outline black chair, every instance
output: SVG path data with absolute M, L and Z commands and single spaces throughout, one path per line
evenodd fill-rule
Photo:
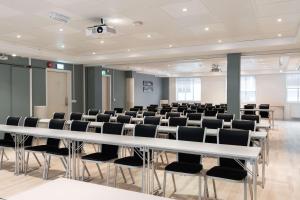
M 69 155 L 69 149 L 67 148 L 58 148 L 54 149 L 54 148 L 46 151 L 45 154 L 44 174 L 43 178 L 47 180 L 48 176 L 50 165 L 51 156 L 54 156 L 59 157 L 67 173 L 67 159 L 66 159 Z M 70 130 L 73 131 L 86 132 L 88 129 L 89 122 L 81 121 L 72 121 L 71 125 L 70 126 Z M 82 142 L 78 141 L 76 141 L 74 147 L 76 150 L 75 154 L 81 154 L 82 152 Z
M 15 142 L 13 136 L 9 133 L 4 133 L 4 137 L 1 141 L 0 139 L 0 149 L 2 152 L 1 151 L 0 169 L 2 168 L 3 158 L 4 155 L 8 160 L 7 154 L 6 156 L 5 151 L 6 148 L 10 148 L 14 149 L 15 147 Z M 6 125 L 14 126 L 18 126 L 21 118 L 19 117 L 12 117 L 8 116 L 6 120 Z
M 158 104 L 150 104 L 150 107 L 157 108 L 158 108 Z
M 232 122 L 230 121 L 234 120 L 235 115 L 234 114 L 230 114 L 220 113 L 221 114 L 217 114 L 217 119 L 221 119 L 225 121 L 223 122 Z
M 34 117 L 26 117 L 24 120 L 24 125 L 22 126 L 27 127 L 37 127 L 39 119 Z M 26 140 L 24 141 L 24 145 L 25 147 L 32 146 L 33 138 L 33 136 L 28 136 Z
M 244 113 L 246 115 L 255 115 L 256 113 L 256 111 L 250 110 L 245 110 Z M 255 109 L 255 106 L 252 104 L 246 104 L 248 105 L 244 105 L 244 109 Z
M 197 109 L 197 113 L 204 113 L 205 112 L 205 108 L 201 107 L 198 107 Z
M 81 160 L 84 167 L 82 169 L 82 180 L 84 180 L 85 169 L 87 169 L 86 163 L 88 162 L 95 163 L 97 167 L 99 173 L 102 179 L 103 179 L 103 175 L 101 170 L 99 164 L 104 163 L 108 163 L 108 167 L 107 184 L 109 183 L 109 175 L 110 163 L 119 157 L 118 156 L 119 146 L 106 144 L 102 144 L 101 147 L 101 152 L 98 152 L 86 155 L 81 157 Z M 103 125 L 102 134 L 122 135 L 123 134 L 124 124 L 120 123 L 104 123 Z
M 198 105 L 194 104 L 195 105 L 191 105 L 190 108 L 191 110 L 195 110 L 196 111 L 198 107 Z
M 125 123 L 130 124 L 131 122 L 132 116 L 128 115 L 119 115 L 117 118 L 117 122 L 120 123 Z
M 70 120 L 76 120 L 81 121 L 82 120 L 82 116 L 83 114 L 82 113 L 72 112 L 70 115 Z
M 266 119 L 270 117 L 269 114 L 269 112 L 267 111 L 259 111 L 259 115 L 262 116 L 260 117 Z M 260 104 L 259 107 L 259 109 L 264 109 L 269 110 L 270 109 L 270 105 L 268 104 Z
M 162 108 L 160 111 L 160 115 L 164 115 L 169 112 L 171 112 L 172 108 Z
M 212 107 L 214 105 L 211 103 L 205 103 L 205 107 Z
M 260 123 L 260 116 L 258 115 L 242 115 L 241 118 L 243 120 L 249 120 L 256 121 L 256 123 Z
M 48 150 L 55 149 L 59 149 L 60 139 L 51 138 L 47 138 L 46 143 L 47 144 L 34 146 L 25 147 L 24 151 L 28 153 L 27 154 L 25 162 L 25 174 L 27 174 L 28 168 L 29 156 L 31 152 L 33 155 L 40 167 L 42 166 L 37 156 L 36 157 L 36 153 L 41 153 L 44 157 L 44 153 Z M 65 120 L 61 119 L 51 119 L 48 126 L 49 129 L 54 129 L 61 130 L 64 128 L 65 124 Z
M 202 164 L 201 163 L 201 156 L 199 155 L 187 154 L 178 152 L 177 157 L 177 161 L 173 162 L 169 164 L 165 167 L 164 175 L 163 188 L 163 196 L 165 196 L 166 180 L 166 176 L 169 172 L 172 176 L 173 184 L 174 188 L 174 192 L 176 192 L 176 186 L 174 174 L 184 175 L 184 176 L 188 175 L 193 176 L 198 176 L 199 180 L 199 198 L 201 198 L 201 172 L 203 168 Z M 176 139 L 178 140 L 187 141 L 200 142 L 204 142 L 205 138 L 205 129 L 201 128 L 188 127 L 184 127 L 180 126 L 177 130 Z
M 159 108 L 155 107 L 148 106 L 147 109 L 148 112 L 155 112 L 155 113 L 159 110 L 157 109 Z
M 177 112 L 182 113 L 189 108 L 186 106 L 180 106 L 177 108 Z
M 88 115 L 94 115 L 94 116 L 98 114 L 99 112 L 99 110 L 95 109 L 89 109 L 88 111 Z
M 186 126 L 187 124 L 187 118 L 185 117 L 171 117 L 170 116 L 168 125 L 171 126 L 175 127 L 178 126 Z
M 171 105 L 173 106 L 171 107 L 179 107 L 179 103 L 175 102 L 174 101 Z
M 235 129 L 248 130 L 255 131 L 256 127 L 256 122 L 251 120 L 233 120 L 232 123 L 232 128 Z
M 187 116 L 188 120 L 194 120 L 201 121 L 202 118 L 202 114 L 200 113 L 188 113 Z
M 180 113 L 178 112 L 167 112 L 166 115 L 166 119 L 169 119 L 171 117 L 180 117 Z
M 137 111 L 127 111 L 126 110 L 125 115 L 135 117 L 137 116 Z
M 223 127 L 223 120 L 219 119 L 203 119 L 202 122 L 202 128 L 213 129 L 222 129 Z M 209 135 L 211 136 L 207 135 L 206 138 L 205 142 L 210 143 L 217 143 L 217 137 L 215 136 Z
M 137 108 L 130 108 L 129 110 L 131 111 L 138 112 L 140 110 Z
M 205 178 L 206 185 L 207 187 L 207 178 L 211 178 L 213 180 L 213 184 L 215 196 L 216 200 L 217 198 L 218 200 L 216 190 L 215 179 L 235 181 L 236 182 L 244 182 L 244 199 L 247 199 L 247 188 L 248 178 L 247 171 L 240 165 L 240 163 L 246 166 L 246 164 L 244 160 L 239 160 L 239 164 L 235 159 L 221 158 L 223 157 L 219 158 L 219 165 L 214 167 L 213 167 L 207 171 Z M 250 135 L 249 131 L 242 130 L 228 129 L 222 129 L 219 131 L 218 138 L 218 144 L 234 145 L 243 146 L 249 146 L 250 139 Z
M 154 117 L 156 116 L 146 116 L 145 115 L 143 124 L 149 124 L 156 125 L 160 125 L 161 117 L 160 116 Z
M 204 115 L 204 116 L 209 117 L 216 117 L 217 113 L 217 111 L 215 110 L 205 110 Z
M 154 112 L 149 111 L 145 111 L 144 113 L 143 111 L 143 117 L 148 116 L 155 116 L 156 113 Z
M 104 111 L 104 114 L 109 114 L 111 116 L 115 116 L 116 112 L 114 110 L 112 111 Z
M 111 115 L 109 114 L 98 114 L 96 118 L 96 121 L 99 122 L 110 122 L 110 119 Z M 97 133 L 101 133 L 101 129 L 102 128 L 98 127 L 95 129 Z
M 118 168 L 120 168 L 125 167 L 129 169 L 129 171 L 133 184 L 135 183 L 134 179 L 131 172 L 130 168 L 142 168 L 143 166 L 143 153 L 141 149 L 139 148 L 134 148 L 134 150 L 133 155 L 121 158 L 114 161 L 115 165 L 115 187 L 116 185 L 117 176 Z M 135 126 L 133 134 L 134 137 L 144 137 L 155 138 L 157 134 L 157 125 L 140 124 Z M 159 189 L 161 188 L 156 171 L 154 168 L 154 173 L 157 181 L 158 183 Z M 144 155 L 146 156 L 145 160 L 146 164 L 148 160 L 148 156 L 150 156 L 150 160 L 152 158 L 151 153 L 152 155 L 152 151 L 150 149 L 150 155 Z M 147 154 L 146 151 L 145 154 Z M 124 173 L 123 176 L 124 178 Z
M 198 111 L 194 110 L 190 110 L 192 109 L 188 110 L 184 110 L 183 114 L 186 115 L 192 113 L 196 113 Z
M 133 107 L 139 109 L 136 111 L 143 111 L 143 106 L 135 106 Z
M 225 113 L 225 109 L 223 108 L 215 108 L 214 110 L 218 111 L 216 112 L 219 113 Z
M 53 112 L 53 116 L 52 119 L 65 119 L 65 113 L 61 112 L 55 112 L 54 114 Z
M 114 108 L 114 111 L 119 114 L 122 113 L 123 113 L 123 108 Z

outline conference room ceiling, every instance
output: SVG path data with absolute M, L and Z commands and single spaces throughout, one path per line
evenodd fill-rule
M 225 54 L 231 52 L 245 52 L 264 51 L 280 49 L 294 49 L 300 47 L 300 0 L 155 0 L 28 0 L 24 1 L 14 0 L 0 0 L 0 51 L 6 53 L 45 59 L 88 64 L 118 64 L 131 63 L 135 61 L 159 61 L 177 58 L 198 58 L 205 55 Z M 86 37 L 85 32 L 86 27 L 98 24 L 96 20 L 101 17 L 107 18 L 107 24 L 115 27 L 117 34 L 105 34 L 96 38 Z M 49 18 L 49 12 L 57 12 L 70 18 L 69 23 L 61 23 Z M 134 21 L 141 21 L 143 25 L 134 25 Z

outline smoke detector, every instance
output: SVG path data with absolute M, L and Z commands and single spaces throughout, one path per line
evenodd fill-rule
M 64 15 L 56 12 L 50 12 L 49 15 L 50 18 L 56 21 L 62 22 L 64 23 L 68 23 L 70 21 L 70 17 Z
M 4 61 L 7 60 L 8 60 L 8 56 L 2 53 L 1 55 L 0 53 L 0 60 Z
M 212 72 L 222 72 L 222 71 L 219 65 L 215 64 L 212 64 L 211 71 Z

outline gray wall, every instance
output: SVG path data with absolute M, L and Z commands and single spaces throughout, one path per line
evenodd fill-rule
M 153 75 L 149 75 L 137 73 L 134 73 L 134 86 L 135 84 L 134 91 L 134 95 L 135 97 L 134 102 L 136 106 L 148 106 L 151 104 L 159 104 L 159 103 L 163 96 L 162 94 L 163 92 L 163 83 L 162 78 L 156 77 Z M 143 81 L 152 81 L 153 83 L 153 92 L 145 93 L 143 91 Z
M 162 80 L 162 95 L 161 99 L 164 100 L 169 100 L 169 78 L 167 77 L 161 78 Z

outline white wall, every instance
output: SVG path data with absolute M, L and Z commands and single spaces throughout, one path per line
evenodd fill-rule
M 226 80 L 225 76 L 208 76 L 204 77 L 201 77 L 201 102 L 208 103 L 218 104 L 222 103 L 226 103 L 226 98 L 227 100 L 226 93 Z

